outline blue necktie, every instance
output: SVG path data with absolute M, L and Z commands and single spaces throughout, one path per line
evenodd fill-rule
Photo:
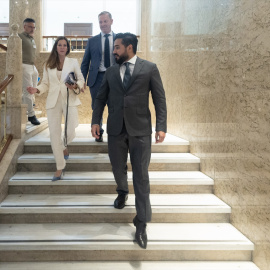
M 127 62 L 123 64 L 126 66 L 126 70 L 124 75 L 123 82 L 124 89 L 126 90 L 128 83 L 131 77 L 129 66 L 129 63 Z
M 110 53 L 109 44 L 109 40 L 108 36 L 111 34 L 105 34 L 104 37 L 105 35 L 105 40 L 104 55 L 104 65 L 106 68 L 110 67 Z

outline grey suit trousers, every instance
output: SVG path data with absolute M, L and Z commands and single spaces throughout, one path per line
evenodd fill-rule
M 117 185 L 117 189 L 118 194 L 129 194 L 127 178 L 127 162 L 128 152 L 130 152 L 130 157 L 133 175 L 133 182 L 135 197 L 135 202 L 138 219 L 144 223 L 151 221 L 152 214 L 150 200 L 150 187 L 148 169 L 150 163 L 151 153 L 151 135 L 147 136 L 130 136 L 127 132 L 124 123 L 123 128 L 120 134 L 116 136 L 108 135 L 108 150 L 113 172 Z

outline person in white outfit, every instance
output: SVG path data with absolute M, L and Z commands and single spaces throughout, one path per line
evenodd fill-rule
M 34 38 L 34 33 L 36 28 L 35 25 L 35 20 L 31 18 L 26 18 L 23 22 L 24 28 L 24 32 L 18 34 L 22 40 L 22 59 L 23 63 L 22 64 L 23 76 L 22 80 L 23 84 L 22 93 L 22 103 L 27 104 L 27 108 L 28 120 L 34 125 L 40 125 L 40 123 L 36 117 L 34 109 L 34 95 L 30 95 L 27 90 L 27 86 L 37 87 L 38 79 L 38 72 L 35 66 L 36 52 L 36 46 Z
M 77 90 L 83 91 L 84 83 L 84 78 L 81 72 L 77 59 L 66 57 L 70 51 L 70 46 L 68 40 L 62 36 L 57 38 L 48 59 L 45 64 L 43 72 L 43 78 L 41 84 L 35 88 L 33 87 L 28 87 L 27 89 L 30 94 L 36 94 L 40 95 L 45 92 L 48 91 L 46 106 L 48 122 L 49 127 L 51 144 L 56 163 L 57 169 L 53 177 L 52 181 L 60 180 L 62 176 L 66 163 L 65 159 L 69 157 L 68 150 L 64 144 L 64 137 L 62 137 L 62 131 L 61 124 L 63 115 L 66 121 L 67 95 L 69 101 L 67 121 L 67 144 L 71 142 L 75 137 L 75 129 L 78 125 L 78 115 L 77 106 L 81 104 L 78 95 L 74 92 L 81 92 Z M 71 85 L 66 83 L 66 78 L 70 72 L 74 72 L 77 78 L 77 82 Z

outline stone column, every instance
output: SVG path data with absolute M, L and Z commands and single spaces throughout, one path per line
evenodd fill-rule
M 26 108 L 21 106 L 22 102 L 22 42 L 18 34 L 19 26 L 16 24 L 11 25 L 12 33 L 8 40 L 7 48 L 6 61 L 6 74 L 11 74 L 15 76 L 7 88 L 7 134 L 11 134 L 14 139 L 19 139 L 22 135 L 22 131 L 25 127 L 26 119 Z M 23 109 L 24 112 L 22 112 L 22 107 Z
M 140 27 L 141 31 L 140 36 L 140 57 L 142 57 L 144 59 L 149 59 L 147 53 L 150 46 L 151 32 L 151 0 L 141 0 L 141 18 Z

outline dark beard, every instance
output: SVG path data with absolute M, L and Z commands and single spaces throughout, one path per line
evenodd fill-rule
M 117 59 L 115 58 L 116 63 L 120 65 L 123 64 L 127 59 L 128 61 L 128 55 L 125 55 L 121 56 Z

